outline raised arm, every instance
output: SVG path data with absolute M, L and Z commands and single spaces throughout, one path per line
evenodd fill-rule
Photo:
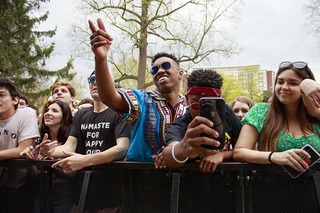
M 97 21 L 97 28 L 91 20 L 89 20 L 89 25 L 93 35 L 90 36 L 91 44 L 91 48 L 95 56 L 95 71 L 96 79 L 98 90 L 99 95 L 101 99 L 106 105 L 115 110 L 121 112 L 128 112 L 129 108 L 128 104 L 120 94 L 115 90 L 113 79 L 108 66 L 107 58 L 108 52 L 112 43 L 113 38 L 108 34 L 103 23 L 100 17 Z
M 315 81 L 311 79 L 306 79 L 301 82 L 300 87 L 304 104 L 309 114 L 315 117 L 319 120 L 320 120 L 320 85 Z

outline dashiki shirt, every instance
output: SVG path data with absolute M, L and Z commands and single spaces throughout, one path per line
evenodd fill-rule
M 127 155 L 126 160 L 130 161 L 149 162 L 153 162 L 152 156 L 161 152 L 164 145 L 165 147 L 165 134 L 172 122 L 183 115 L 187 108 L 187 104 L 183 95 L 179 95 L 179 102 L 176 106 L 172 106 L 158 91 L 152 90 L 147 92 L 142 90 L 133 90 L 118 89 L 118 91 L 125 99 L 129 105 L 129 112 L 120 114 L 120 116 L 126 120 L 132 127 L 131 131 L 130 146 Z
M 304 145 L 309 144 L 319 152 L 320 150 L 320 141 L 318 136 L 314 133 L 311 134 L 306 136 L 302 136 L 297 138 L 293 138 L 289 133 L 283 130 L 279 133 L 277 145 L 275 150 L 279 152 L 284 151 L 290 149 L 299 149 L 303 147 Z M 253 106 L 245 116 L 242 121 L 243 124 L 249 124 L 255 127 L 260 134 L 265 124 L 265 122 L 266 116 L 270 108 L 270 105 L 266 103 L 260 103 Z M 313 124 L 313 127 L 315 131 L 319 134 L 320 134 L 320 126 L 317 124 Z

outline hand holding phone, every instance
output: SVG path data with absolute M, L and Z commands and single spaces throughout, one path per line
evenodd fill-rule
M 309 166 L 309 168 L 317 162 L 317 161 L 320 157 L 320 155 L 311 145 L 307 144 L 302 148 L 302 149 L 306 151 L 311 157 L 312 158 L 309 158 L 306 156 L 302 154 L 300 154 L 300 156 Z M 285 170 L 292 178 L 296 178 L 300 176 L 300 175 L 304 173 L 305 172 L 299 171 L 298 171 L 287 165 L 283 166 L 283 167 Z
M 212 146 L 205 144 L 200 145 L 202 146 L 209 149 L 223 149 L 225 141 L 225 124 L 224 126 L 225 118 L 225 102 L 223 98 L 215 97 L 202 97 L 200 100 L 200 116 L 202 116 L 212 121 L 214 125 L 213 128 L 214 129 L 219 133 L 219 138 L 213 138 L 217 140 L 221 143 L 219 147 L 217 147 Z

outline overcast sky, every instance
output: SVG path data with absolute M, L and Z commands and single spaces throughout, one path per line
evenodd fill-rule
M 220 58 L 213 66 L 222 66 L 261 65 L 261 68 L 276 71 L 279 63 L 286 60 L 293 61 L 303 61 L 308 62 L 309 66 L 315 75 L 319 83 L 320 81 L 320 38 L 311 33 L 311 28 L 307 26 L 307 16 L 306 11 L 303 6 L 304 1 L 300 0 L 243 0 L 243 5 L 239 7 L 241 11 L 240 19 L 236 27 L 230 31 L 241 50 L 240 55 L 225 59 Z M 74 48 L 72 41 L 68 36 L 67 31 L 70 21 L 74 20 L 73 15 L 76 12 L 71 0 L 64 0 L 62 5 L 60 1 L 51 1 L 47 4 L 50 14 L 48 19 L 45 24 L 46 27 L 53 27 L 57 26 L 57 33 L 54 38 L 56 45 L 56 49 L 52 58 L 50 59 L 49 68 L 58 69 L 65 65 Z M 93 63 L 79 59 L 75 59 L 75 69 L 85 75 L 89 75 L 94 67 Z

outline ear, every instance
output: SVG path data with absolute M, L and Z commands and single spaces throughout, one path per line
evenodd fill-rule
M 17 96 L 16 97 L 15 96 L 13 100 L 14 106 L 15 106 L 19 104 L 19 97 Z
M 179 78 L 178 76 L 179 80 L 183 79 L 184 74 L 184 70 L 180 69 L 179 72 Z
M 19 102 L 19 97 L 17 95 L 16 98 L 15 96 L 13 100 L 14 104 L 18 104 Z

